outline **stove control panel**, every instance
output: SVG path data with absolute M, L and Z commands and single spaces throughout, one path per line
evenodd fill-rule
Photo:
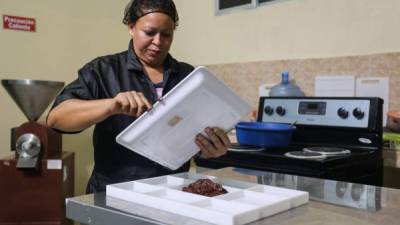
M 362 128 L 368 127 L 370 107 L 370 100 L 366 99 L 335 99 L 313 98 L 262 98 L 261 102 L 262 112 L 261 121 L 266 122 L 291 123 L 306 125 L 331 126 Z

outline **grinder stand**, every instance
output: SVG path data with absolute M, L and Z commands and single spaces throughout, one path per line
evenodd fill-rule
M 0 159 L 0 178 L 2 182 L 0 184 L 0 225 L 35 224 L 55 224 L 59 225 L 66 224 L 72 224 L 72 222 L 65 219 L 65 198 L 73 196 L 74 180 L 74 153 L 62 152 L 62 135 L 47 127 L 45 123 L 36 122 L 40 116 L 65 83 L 59 82 L 31 80 L 2 80 L 2 84 L 12 98 L 27 118 L 29 121 L 24 123 L 16 129 L 15 136 L 16 144 L 15 142 L 16 152 L 12 156 Z

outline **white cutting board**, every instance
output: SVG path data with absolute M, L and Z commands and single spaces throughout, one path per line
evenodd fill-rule
M 315 77 L 315 91 L 314 95 L 318 97 L 350 97 L 354 96 L 355 92 L 355 77 L 353 76 L 330 76 L 320 75 Z
M 383 111 L 383 126 L 386 126 L 387 114 L 389 107 L 389 78 L 387 77 L 363 77 L 361 78 L 357 78 L 356 81 L 356 96 L 359 97 L 379 97 L 383 99 L 384 100 Z
M 156 102 L 151 110 L 145 113 L 131 124 L 116 137 L 116 142 L 127 148 L 162 165 L 175 171 L 197 153 L 199 149 L 195 142 L 196 135 L 202 132 L 207 127 L 219 127 L 227 131 L 233 128 L 236 123 L 251 111 L 251 106 L 245 101 L 237 95 L 221 81 L 216 78 L 213 74 L 204 67 L 197 67 L 195 70 L 164 96 L 162 101 Z

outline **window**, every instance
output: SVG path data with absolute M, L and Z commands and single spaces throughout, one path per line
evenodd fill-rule
M 238 10 L 249 9 L 255 8 L 261 4 L 266 3 L 273 2 L 279 0 L 215 0 L 215 7 L 216 15 L 218 15 Z
M 236 7 L 240 6 L 251 5 L 252 1 L 253 0 L 224 0 L 226 1 L 220 0 L 219 3 L 219 8 L 217 9 L 221 10 Z
M 256 0 L 215 0 L 216 15 L 220 15 L 221 14 L 226 13 L 237 10 L 254 8 L 255 7 L 254 2 Z
M 260 4 L 263 3 L 275 1 L 276 0 L 258 0 L 258 1 Z

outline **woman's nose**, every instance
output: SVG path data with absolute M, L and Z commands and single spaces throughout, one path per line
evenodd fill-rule
M 153 44 L 158 45 L 160 45 L 162 41 L 161 38 L 161 34 L 156 34 L 153 38 Z

